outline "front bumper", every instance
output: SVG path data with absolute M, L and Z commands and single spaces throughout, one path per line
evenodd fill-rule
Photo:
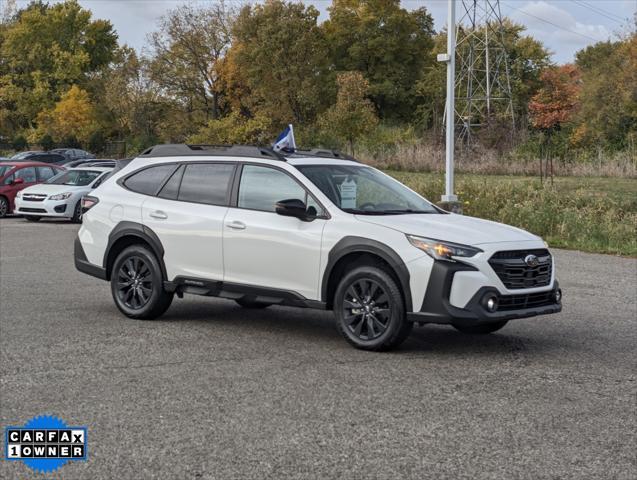
M 522 291 L 513 295 L 504 295 L 496 288 L 492 286 L 484 286 L 478 289 L 464 307 L 460 308 L 451 304 L 450 297 L 454 276 L 458 272 L 477 271 L 477 267 L 459 262 L 452 263 L 448 262 L 436 261 L 434 263 L 427 290 L 420 311 L 408 313 L 408 319 L 415 322 L 444 324 L 469 325 L 523 318 L 556 313 L 562 311 L 561 293 L 556 279 L 551 286 L 538 292 L 534 290 L 532 293 Z M 491 294 L 498 299 L 498 310 L 491 312 L 483 305 L 483 299 Z M 556 293 L 560 293 L 558 300 Z
M 52 217 L 69 218 L 73 216 L 73 206 L 69 204 L 70 199 L 56 201 L 47 199 L 40 201 L 29 201 L 16 197 L 15 204 L 14 214 L 23 215 L 29 215 L 47 217 Z

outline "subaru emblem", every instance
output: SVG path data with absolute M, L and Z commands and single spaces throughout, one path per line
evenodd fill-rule
M 539 261 L 537 256 L 532 254 L 525 256 L 524 262 L 525 262 L 527 266 L 532 267 L 536 267 L 539 265 Z

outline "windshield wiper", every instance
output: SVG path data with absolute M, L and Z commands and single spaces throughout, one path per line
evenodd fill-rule
M 433 214 L 438 213 L 434 210 L 426 210 L 404 209 L 391 209 L 389 210 L 383 210 L 382 213 L 389 214 Z
M 356 214 L 361 215 L 386 215 L 409 214 L 433 214 L 438 213 L 435 211 L 420 210 L 408 209 L 401 209 L 379 210 L 378 211 L 372 210 L 364 210 L 349 208 L 341 209 L 348 213 Z

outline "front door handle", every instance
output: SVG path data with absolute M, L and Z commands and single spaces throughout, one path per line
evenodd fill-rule
M 242 222 L 238 221 L 233 221 L 225 224 L 229 228 L 236 230 L 242 230 L 246 229 L 246 225 Z
M 157 210 L 150 213 L 150 217 L 157 219 L 167 219 L 168 217 L 166 213 L 162 211 Z

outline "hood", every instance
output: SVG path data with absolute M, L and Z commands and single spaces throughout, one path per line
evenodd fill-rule
M 75 193 L 84 191 L 88 192 L 92 188 L 85 186 L 74 186 L 66 185 L 46 184 L 42 183 L 44 184 L 39 184 L 28 187 L 22 190 L 22 193 L 33 194 L 40 194 L 53 195 L 61 193 L 70 192 Z
M 407 214 L 403 215 L 369 216 L 365 215 L 355 215 L 358 220 L 383 226 L 405 233 L 467 245 L 477 245 L 489 243 L 533 241 L 542 240 L 537 236 L 518 228 L 495 222 L 456 214 Z

